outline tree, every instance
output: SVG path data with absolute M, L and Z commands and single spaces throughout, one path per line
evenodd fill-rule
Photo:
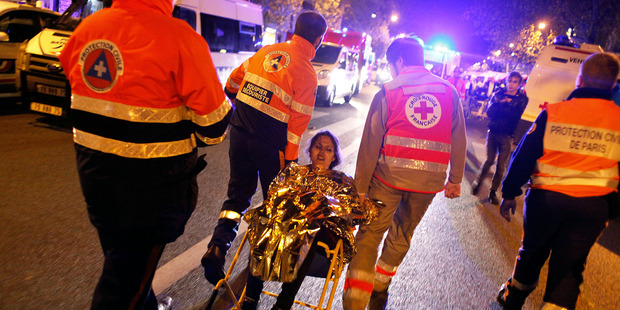
M 372 47 L 377 57 L 383 56 L 390 42 L 389 27 L 389 20 L 391 15 L 395 8 L 395 4 L 394 0 L 369 0 L 361 1 L 357 0 L 354 4 L 349 4 L 345 7 L 342 25 L 351 30 L 361 32 L 365 32 L 372 37 Z
M 619 33 L 620 21 L 620 12 L 618 0 L 556 0 L 545 2 L 534 0 L 510 1 L 479 0 L 465 12 L 464 16 L 473 23 L 477 30 L 477 35 L 483 35 L 492 45 L 494 50 L 499 49 L 505 44 L 527 25 L 537 24 L 541 21 L 546 21 L 551 32 L 558 34 L 565 34 L 571 28 L 571 35 L 584 38 L 587 43 L 597 44 L 609 51 L 620 51 L 620 37 Z
M 324 16 L 327 22 L 328 27 L 332 28 L 339 29 L 341 25 L 343 12 L 346 6 L 346 0 L 261 0 L 255 1 L 263 7 L 263 14 L 265 26 L 276 29 L 282 33 L 289 32 L 294 32 L 295 22 L 297 16 L 304 10 L 312 10 L 316 11 Z
M 532 24 L 524 28 L 517 34 L 507 40 L 505 40 L 498 50 L 494 52 L 494 60 L 506 64 L 507 70 L 511 70 L 521 66 L 522 71 L 529 71 L 534 64 L 538 55 L 545 46 L 552 43 L 556 35 L 552 30 L 546 31 L 539 29 L 538 27 Z

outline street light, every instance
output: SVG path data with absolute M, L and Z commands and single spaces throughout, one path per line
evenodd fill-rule
M 371 18 L 374 18 L 372 19 L 376 18 L 377 15 L 374 13 L 372 13 L 371 16 Z
M 397 22 L 398 20 L 398 15 L 394 14 L 391 16 L 391 21 L 393 22 Z
M 544 22 L 540 22 L 538 26 L 539 29 L 541 30 L 545 29 L 546 25 L 546 23 Z
M 510 43 L 509 46 L 511 48 L 515 47 L 514 46 L 514 43 Z

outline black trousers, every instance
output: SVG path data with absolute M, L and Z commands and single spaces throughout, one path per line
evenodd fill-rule
M 151 286 L 156 268 L 164 249 L 165 245 L 146 244 L 142 242 L 132 242 L 128 240 L 119 241 L 116 236 L 111 236 L 100 230 L 99 236 L 104 255 L 104 264 L 102 273 L 94 293 L 91 309 L 135 309 L 156 310 L 159 305 Z
M 283 152 L 272 146 L 231 125 L 229 134 L 230 140 L 229 156 L 230 164 L 230 177 L 228 187 L 228 198 L 223 204 L 221 211 L 232 211 L 243 214 L 250 205 L 251 199 L 257 189 L 257 183 L 259 178 L 263 194 L 263 200 L 267 199 L 268 189 L 270 184 L 284 166 Z M 237 233 L 238 223 L 230 220 L 220 219 L 208 246 L 215 245 L 225 250 L 229 249 Z
M 543 301 L 570 309 L 574 309 L 580 292 L 579 287 L 583 280 L 582 274 L 589 251 L 606 225 L 609 213 L 606 196 L 584 197 L 573 197 L 556 192 L 532 189 L 526 196 L 524 212 L 524 230 L 523 243 L 516 260 L 513 276 L 517 281 L 530 287 L 537 283 L 541 269 L 546 261 L 550 256 L 548 277 Z

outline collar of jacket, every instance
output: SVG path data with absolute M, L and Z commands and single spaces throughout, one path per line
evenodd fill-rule
M 308 60 L 312 60 L 315 56 L 316 49 L 315 49 L 314 45 L 305 39 L 300 36 L 296 35 L 294 35 L 291 40 L 291 44 L 299 47 L 299 49 L 302 53 Z
M 167 16 L 172 16 L 174 0 L 114 0 L 111 7 L 112 8 L 122 9 L 133 12 L 140 11 L 150 11 L 159 13 L 163 14 Z
M 422 72 L 426 73 L 430 73 L 430 71 L 424 67 L 422 66 L 409 66 L 411 67 L 406 67 L 399 73 L 401 74 L 418 73 Z
M 567 100 L 575 98 L 595 98 L 599 99 L 612 100 L 612 91 L 607 89 L 587 88 L 577 88 L 568 96 Z

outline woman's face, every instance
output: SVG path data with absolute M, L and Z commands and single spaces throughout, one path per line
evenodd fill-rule
M 330 137 L 326 136 L 321 136 L 316 139 L 315 143 L 311 147 L 310 155 L 312 164 L 318 167 L 325 169 L 329 169 L 330 164 L 335 160 L 335 147 Z

